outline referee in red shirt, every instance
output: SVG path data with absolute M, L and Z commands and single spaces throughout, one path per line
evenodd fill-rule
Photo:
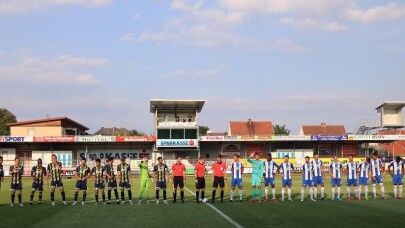
M 198 162 L 196 163 L 195 168 L 195 174 L 196 192 L 196 200 L 198 204 L 199 202 L 199 195 L 201 191 L 201 199 L 204 199 L 205 195 L 205 170 L 206 172 L 205 163 L 205 159 L 204 157 L 200 157 Z
M 173 198 L 173 203 L 176 203 L 177 193 L 177 187 L 180 187 L 180 194 L 182 203 L 184 203 L 184 193 L 183 189 L 186 182 L 186 170 L 185 165 L 181 163 L 182 158 L 179 156 L 177 157 L 177 161 L 172 167 L 172 178 L 174 187 Z
M 220 196 L 221 198 L 221 203 L 223 203 L 225 182 L 226 178 L 226 171 L 227 167 L 225 163 L 223 162 L 222 161 L 222 157 L 220 154 L 217 158 L 217 160 L 212 166 L 212 172 L 213 186 L 212 199 L 212 203 L 214 203 L 215 202 L 216 190 L 218 187 L 219 186 L 221 190 Z

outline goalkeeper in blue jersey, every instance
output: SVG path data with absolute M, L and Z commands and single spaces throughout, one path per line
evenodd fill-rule
M 261 202 L 262 196 L 262 188 L 261 190 L 262 181 L 264 170 L 264 164 L 260 159 L 260 157 L 258 153 L 252 153 L 248 159 L 247 160 L 248 162 L 252 164 L 252 197 L 251 202 Z

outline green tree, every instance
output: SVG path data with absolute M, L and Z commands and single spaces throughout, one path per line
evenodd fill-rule
M 147 135 L 143 132 L 139 131 L 135 129 L 133 129 L 128 132 L 128 136 L 142 136 Z
M 277 124 L 273 125 L 273 131 L 275 135 L 289 135 L 291 131 L 288 129 L 287 129 L 286 125 L 282 125 Z
M 207 126 L 199 126 L 199 134 L 200 136 L 204 136 L 208 134 L 206 133 L 211 129 Z
M 6 124 L 16 122 L 16 117 L 10 113 L 7 109 L 1 108 L 0 109 L 0 135 L 10 135 L 10 127 Z

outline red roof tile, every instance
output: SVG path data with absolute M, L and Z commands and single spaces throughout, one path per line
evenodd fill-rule
M 346 131 L 344 126 L 342 125 L 330 125 L 322 124 L 320 125 L 303 125 L 302 128 L 302 133 L 305 135 L 342 135 L 346 134 Z
M 229 127 L 230 125 L 230 130 L 229 134 L 233 136 L 237 136 L 237 135 L 241 136 L 254 135 L 273 135 L 273 129 L 272 122 L 268 121 L 258 122 L 260 121 L 254 121 L 248 120 L 250 121 L 242 122 L 237 122 L 231 121 Z

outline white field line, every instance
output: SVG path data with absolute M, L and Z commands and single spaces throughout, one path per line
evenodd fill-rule
M 224 218 L 236 227 L 239 228 L 243 228 L 243 226 L 238 223 L 231 218 L 227 215 L 221 211 L 211 204 L 209 203 L 204 203 L 216 212 L 221 216 Z M 191 193 L 192 195 L 196 196 L 194 192 L 189 189 L 185 187 L 184 189 Z

